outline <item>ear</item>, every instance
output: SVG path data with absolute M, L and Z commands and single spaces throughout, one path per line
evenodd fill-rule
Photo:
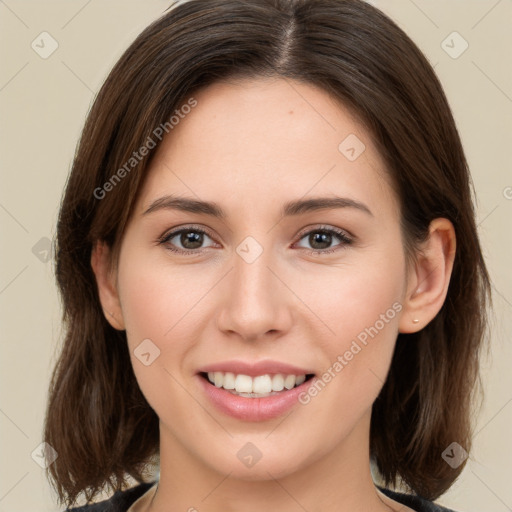
M 91 265 L 96 278 L 99 296 L 105 317 L 112 327 L 118 330 L 124 330 L 125 326 L 120 303 L 115 277 L 110 268 L 111 249 L 104 241 L 97 241 L 93 247 L 91 255 Z
M 432 221 L 429 227 L 429 236 L 422 246 L 419 252 L 416 264 L 408 270 L 408 287 L 399 324 L 399 333 L 411 333 L 419 331 L 424 327 L 437 315 L 445 300 L 453 267 L 456 248 L 456 239 L 454 227 L 448 219 L 438 218 Z

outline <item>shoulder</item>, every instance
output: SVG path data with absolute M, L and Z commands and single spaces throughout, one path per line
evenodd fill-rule
M 394 500 L 413 509 L 418 512 L 457 512 L 450 509 L 446 508 L 420 497 L 416 495 L 402 493 L 378 486 L 378 489 L 384 494 Z
M 110 498 L 101 502 L 68 509 L 64 512 L 126 512 L 131 505 L 141 496 L 153 486 L 157 482 L 150 482 L 148 483 L 142 483 L 134 487 L 122 491 L 118 491 Z

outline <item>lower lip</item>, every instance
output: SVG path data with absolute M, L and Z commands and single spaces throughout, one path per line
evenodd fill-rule
M 197 376 L 204 391 L 213 404 L 222 412 L 228 415 L 241 420 L 254 422 L 267 420 L 279 417 L 292 408 L 295 404 L 299 403 L 298 398 L 301 393 L 305 392 L 314 380 L 314 377 L 309 379 L 302 384 L 290 390 L 283 391 L 278 394 L 261 398 L 248 398 L 235 395 L 224 389 L 216 387 L 200 375 Z

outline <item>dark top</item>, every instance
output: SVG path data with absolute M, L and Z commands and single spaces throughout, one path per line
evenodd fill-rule
M 157 481 L 147 483 L 143 483 L 124 491 L 117 491 L 111 498 L 98 503 L 68 509 L 64 512 L 126 512 L 131 505 L 141 496 L 153 486 Z M 389 497 L 400 503 L 409 507 L 418 512 L 456 512 L 451 509 L 446 508 L 424 499 L 418 496 L 401 493 L 377 486 L 380 491 Z

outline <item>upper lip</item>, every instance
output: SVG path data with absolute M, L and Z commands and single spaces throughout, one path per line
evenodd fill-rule
M 230 360 L 207 365 L 199 369 L 197 373 L 220 372 L 230 372 L 236 374 L 241 374 L 254 377 L 259 375 L 272 374 L 301 375 L 314 374 L 314 371 L 282 362 L 270 360 L 264 360 L 256 362 L 247 362 L 240 360 Z

